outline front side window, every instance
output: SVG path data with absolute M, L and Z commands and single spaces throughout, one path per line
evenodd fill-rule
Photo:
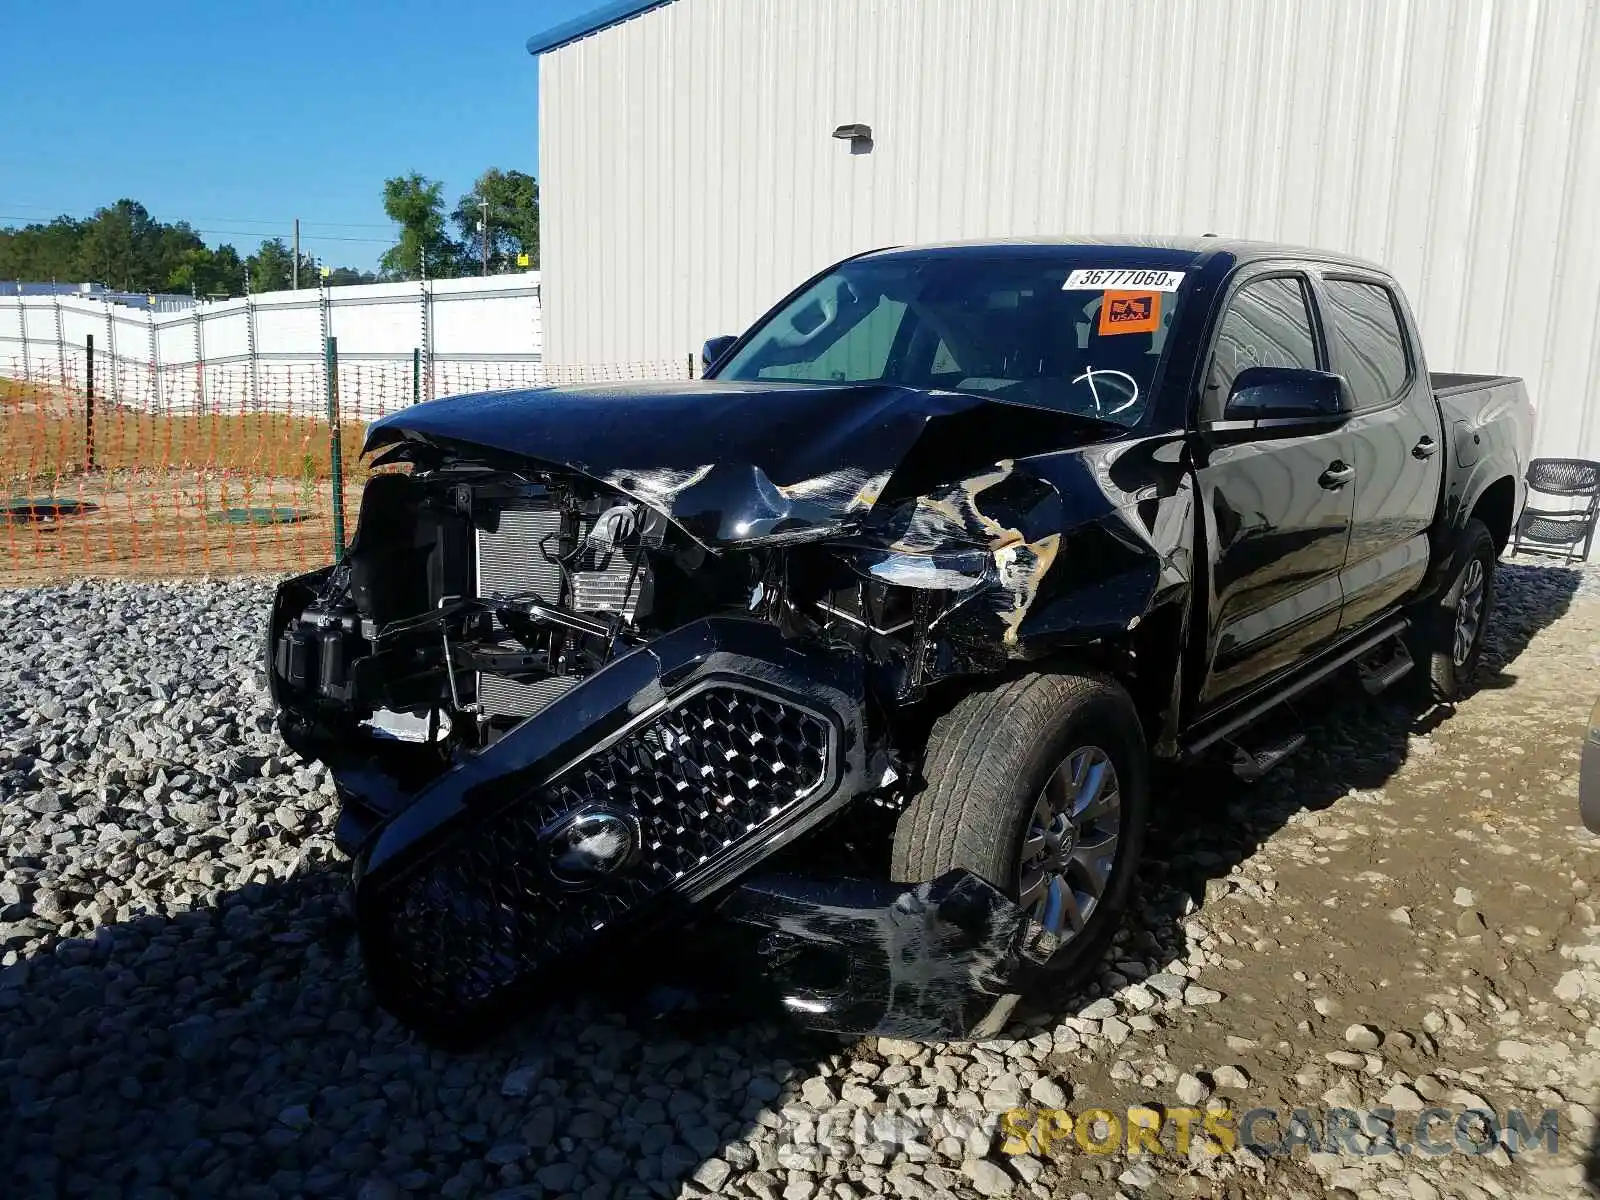
M 1140 421 L 1156 385 L 1169 330 L 1184 296 L 1181 271 L 1156 268 L 1131 277 L 1173 290 L 1113 290 L 1098 281 L 1105 275 L 1126 279 L 1130 272 L 1103 270 L 1108 251 L 1096 249 L 1088 263 L 1084 251 L 1056 250 L 1034 254 L 907 254 L 852 260 L 825 275 L 755 329 L 738 352 L 717 372 L 717 379 L 809 383 L 882 383 L 977 394 L 1076 413 L 1130 427 Z
M 1388 288 L 1378 284 L 1353 280 L 1331 279 L 1323 281 L 1329 303 L 1331 323 L 1337 340 L 1340 366 L 1359 410 L 1386 405 L 1400 393 L 1410 375 L 1405 340 L 1393 295 Z
M 1237 375 L 1246 368 L 1260 366 L 1319 368 L 1316 340 L 1304 283 L 1298 278 L 1274 277 L 1249 282 L 1236 292 L 1224 316 L 1216 340 L 1208 382 L 1208 402 L 1219 412 Z

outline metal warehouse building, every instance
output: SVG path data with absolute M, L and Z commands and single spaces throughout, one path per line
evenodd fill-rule
M 1422 321 L 1432 368 L 1526 375 L 1539 408 L 1538 454 L 1600 456 L 1600 4 L 1578 0 L 632 0 L 529 40 L 540 70 L 540 166 L 548 360 L 573 365 L 685 358 L 708 335 L 738 331 L 809 274 L 846 254 L 888 244 L 1007 234 L 1215 233 L 1324 246 L 1380 260 L 1399 274 Z M 868 126 L 871 138 L 834 136 L 846 125 Z

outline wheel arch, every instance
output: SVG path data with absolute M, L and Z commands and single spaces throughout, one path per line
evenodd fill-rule
M 1502 553 L 1510 540 L 1515 513 L 1516 488 L 1514 479 L 1510 476 L 1502 476 L 1486 486 L 1476 499 L 1469 513 L 1469 519 L 1477 519 L 1487 527 L 1494 541 L 1497 554 Z

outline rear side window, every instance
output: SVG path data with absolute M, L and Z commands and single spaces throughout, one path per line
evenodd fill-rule
M 1211 401 L 1219 410 L 1229 393 L 1235 376 L 1248 367 L 1261 366 L 1319 368 L 1316 342 L 1304 284 L 1298 278 L 1274 277 L 1253 281 L 1240 288 L 1230 302 L 1219 328 L 1208 383 Z
M 1338 345 L 1339 365 L 1351 389 L 1358 410 L 1382 406 L 1392 401 L 1405 385 L 1410 373 L 1405 338 L 1392 292 L 1381 284 L 1328 278 L 1324 283 L 1331 309 L 1331 319 Z

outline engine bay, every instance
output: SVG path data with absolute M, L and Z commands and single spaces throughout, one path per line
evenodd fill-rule
M 367 488 L 354 537 L 341 563 L 285 584 L 275 612 L 269 654 L 286 736 L 301 753 L 347 762 L 355 759 L 410 791 L 460 758 L 486 749 L 617 658 L 697 619 L 724 616 L 769 623 L 786 638 L 861 658 L 873 704 L 872 739 L 903 776 L 892 714 L 918 702 L 937 678 L 968 667 L 956 639 L 937 637 L 939 620 L 974 597 L 988 557 L 972 580 L 938 581 L 910 569 L 908 577 L 933 587 L 915 587 L 885 579 L 907 577 L 906 559 L 853 541 L 708 549 L 649 506 L 573 472 L 516 470 L 454 461 L 438 470 L 374 475 Z

